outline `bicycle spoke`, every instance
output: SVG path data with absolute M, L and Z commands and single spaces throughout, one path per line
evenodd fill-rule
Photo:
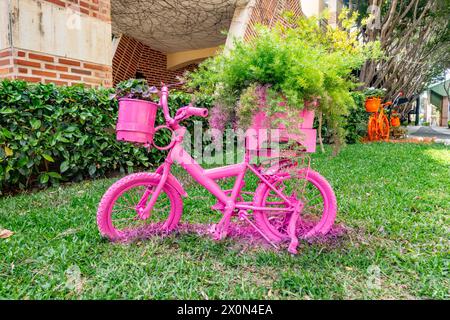
M 169 199 L 164 191 L 162 191 L 158 198 L 150 215 L 150 219 L 141 219 L 138 214 L 137 206 L 145 207 L 145 206 L 153 193 L 153 187 L 146 185 L 137 185 L 126 190 L 119 196 L 111 210 L 111 215 L 112 223 L 115 228 L 123 233 L 129 233 L 135 235 L 142 229 L 143 231 L 151 225 L 165 221 L 171 210 L 170 200 Z

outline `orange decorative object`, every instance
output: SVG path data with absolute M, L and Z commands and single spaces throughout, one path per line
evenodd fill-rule
M 399 117 L 393 116 L 395 117 L 391 117 L 390 122 L 391 126 L 394 127 L 399 127 L 400 125 L 400 121 Z
M 381 99 L 379 98 L 373 97 L 369 97 L 371 98 L 367 98 L 365 102 L 366 111 L 372 113 L 377 112 L 381 105 Z
M 381 104 L 380 102 L 379 108 L 373 111 L 369 111 L 372 113 L 369 118 L 368 125 L 368 135 L 369 141 L 389 141 L 390 127 L 389 121 L 384 111 L 384 106 L 387 104 Z M 367 100 L 366 103 L 366 111 L 367 109 Z M 370 107 L 374 107 L 372 104 Z M 379 100 L 381 99 L 376 99 Z M 374 109 L 369 109 L 372 110 Z

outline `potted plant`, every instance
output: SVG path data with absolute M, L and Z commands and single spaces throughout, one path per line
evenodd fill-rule
M 357 41 L 357 36 L 351 29 L 357 17 L 351 15 L 342 25 L 344 29 L 322 28 L 316 18 L 303 18 L 292 22 L 293 28 L 287 28 L 280 24 L 272 28 L 260 26 L 257 30 L 257 36 L 248 42 L 236 41 L 233 48 L 203 62 L 198 69 L 187 76 L 189 87 L 200 92 L 213 95 L 215 104 L 211 111 L 210 126 L 216 129 L 223 130 L 228 123 L 233 123 L 235 127 L 246 129 L 255 124 L 255 116 L 260 112 L 265 112 L 273 127 L 277 127 L 279 122 L 284 122 L 289 126 L 289 121 L 301 119 L 303 110 L 308 110 L 309 114 L 303 113 L 303 117 L 310 117 L 313 110 L 324 114 L 335 137 L 334 142 L 339 143 L 343 137 L 343 123 L 349 108 L 355 105 L 350 92 L 357 86 L 352 76 L 352 71 L 359 68 L 368 57 L 373 58 L 378 54 L 376 50 L 377 46 L 372 43 L 368 46 Z M 275 117 L 276 121 L 271 117 L 284 112 L 285 117 Z M 302 118 L 301 123 L 307 118 Z
M 400 118 L 400 114 L 396 111 L 393 111 L 391 114 L 390 121 L 391 126 L 394 127 L 399 127 L 401 124 Z
M 118 84 L 115 93 L 111 95 L 111 99 L 118 99 L 119 105 L 119 110 L 118 119 L 116 127 L 117 135 L 117 140 L 133 142 L 149 145 L 153 142 L 154 126 L 158 106 L 156 102 L 157 100 L 157 89 L 154 87 L 149 87 L 145 79 L 129 79 Z
M 382 97 L 383 99 L 386 93 L 386 89 L 382 88 L 381 89 L 372 87 L 365 89 L 364 93 L 366 97 L 365 103 L 366 111 L 371 113 L 376 112 L 378 111 L 381 105 Z

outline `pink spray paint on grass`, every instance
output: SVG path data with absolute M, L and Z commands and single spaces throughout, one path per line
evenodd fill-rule
M 182 236 L 188 234 L 192 234 L 204 237 L 212 237 L 212 224 L 188 223 L 179 223 L 175 229 L 168 232 L 161 231 L 161 223 L 152 223 L 140 229 L 135 229 L 125 233 L 117 242 L 130 243 L 139 240 L 149 239 L 156 236 L 163 238 L 173 235 Z M 274 249 L 261 234 L 256 231 L 254 227 L 240 221 L 235 223 L 231 223 L 229 228 L 228 237 L 238 243 L 244 243 L 254 247 L 261 247 Z M 302 240 L 310 244 L 318 243 L 323 244 L 332 244 L 336 242 L 346 234 L 348 230 L 343 224 L 335 224 L 326 235 L 317 235 L 311 238 Z M 299 224 L 297 228 L 298 234 L 301 234 L 312 228 L 306 224 Z M 288 246 L 290 240 L 286 240 L 279 244 L 280 249 Z

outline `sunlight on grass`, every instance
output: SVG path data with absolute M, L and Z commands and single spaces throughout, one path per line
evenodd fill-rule
M 434 160 L 444 165 L 450 166 L 450 147 L 445 149 L 431 149 L 425 150 L 425 154 L 426 154 L 432 158 Z M 450 169 L 450 167 L 449 168 L 446 169 Z

